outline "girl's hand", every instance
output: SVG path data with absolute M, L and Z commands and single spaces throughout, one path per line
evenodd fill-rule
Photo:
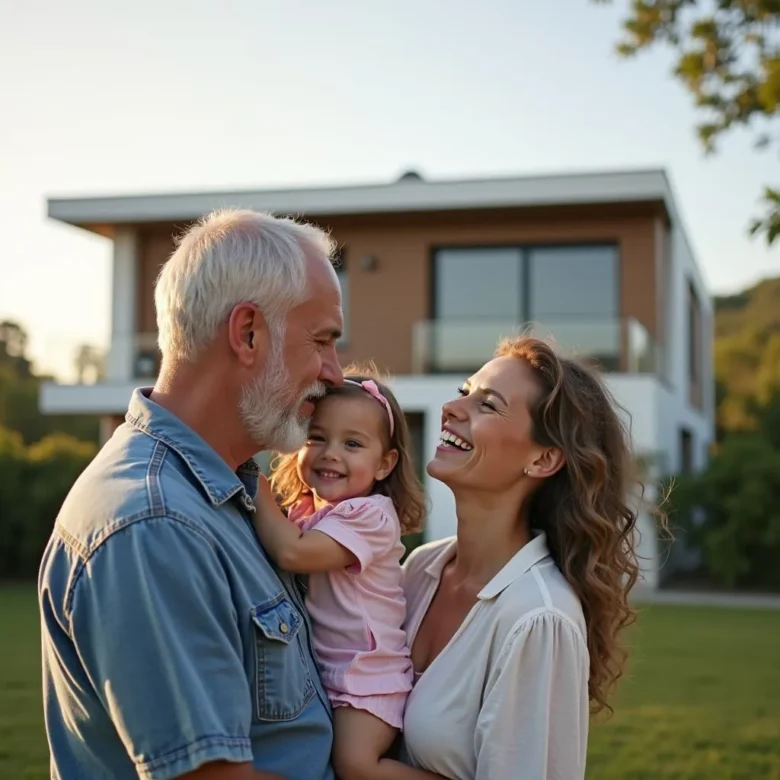
M 255 503 L 254 527 L 260 541 L 266 551 L 279 567 L 293 573 L 308 574 L 346 568 L 358 562 L 355 555 L 331 537 L 317 530 L 302 531 L 292 523 L 277 504 L 267 479 L 261 474 L 258 483 L 258 490 Z

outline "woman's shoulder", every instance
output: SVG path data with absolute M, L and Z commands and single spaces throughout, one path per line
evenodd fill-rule
M 562 623 L 566 624 L 582 637 L 584 642 L 586 637 L 586 626 L 581 601 L 556 564 L 549 558 L 534 565 L 522 576 L 513 582 L 501 593 L 496 601 L 497 617 L 509 632 L 526 629 L 549 627 Z

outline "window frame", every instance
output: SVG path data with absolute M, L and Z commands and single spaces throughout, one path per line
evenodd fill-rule
M 545 249 L 614 248 L 617 254 L 616 273 L 616 298 L 615 317 L 619 318 L 623 316 L 621 304 L 622 261 L 620 242 L 614 239 L 603 240 L 516 243 L 506 242 L 491 244 L 436 244 L 431 246 L 429 252 L 429 319 L 436 321 L 440 320 L 437 303 L 437 253 L 445 251 L 472 251 L 511 250 L 519 251 L 521 267 L 521 288 L 518 292 L 520 299 L 520 311 L 524 319 L 519 324 L 530 322 L 531 294 L 531 257 L 534 250 Z
M 472 251 L 513 250 L 519 252 L 521 288 L 518 292 L 522 319 L 517 324 L 521 326 L 533 324 L 534 320 L 529 318 L 531 311 L 531 258 L 534 250 L 545 249 L 610 248 L 616 252 L 615 281 L 615 315 L 609 315 L 619 321 L 624 317 L 622 309 L 622 248 L 619 240 L 612 238 L 579 241 L 478 243 L 470 244 L 461 242 L 455 243 L 438 243 L 430 246 L 428 263 L 429 281 L 428 321 L 441 322 L 437 298 L 438 280 L 438 271 L 437 257 L 440 252 L 451 251 Z M 432 374 L 442 374 L 453 373 L 447 370 L 429 367 L 426 372 Z

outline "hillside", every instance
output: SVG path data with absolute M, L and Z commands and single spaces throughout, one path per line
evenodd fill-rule
M 719 439 L 727 432 L 756 428 L 759 424 L 758 410 L 780 397 L 780 277 L 765 280 L 736 295 L 715 297 L 715 334 L 714 353 L 717 388 L 717 426 Z
M 734 336 L 749 330 L 757 331 L 765 336 L 780 331 L 780 276 L 761 281 L 753 287 L 739 293 L 728 296 L 716 296 L 714 300 L 715 308 L 715 338 Z

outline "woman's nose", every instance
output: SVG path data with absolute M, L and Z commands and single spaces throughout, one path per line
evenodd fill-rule
M 463 421 L 466 418 L 467 414 L 464 401 L 462 398 L 458 398 L 445 402 L 442 408 L 442 416 L 443 420 L 451 418 Z

